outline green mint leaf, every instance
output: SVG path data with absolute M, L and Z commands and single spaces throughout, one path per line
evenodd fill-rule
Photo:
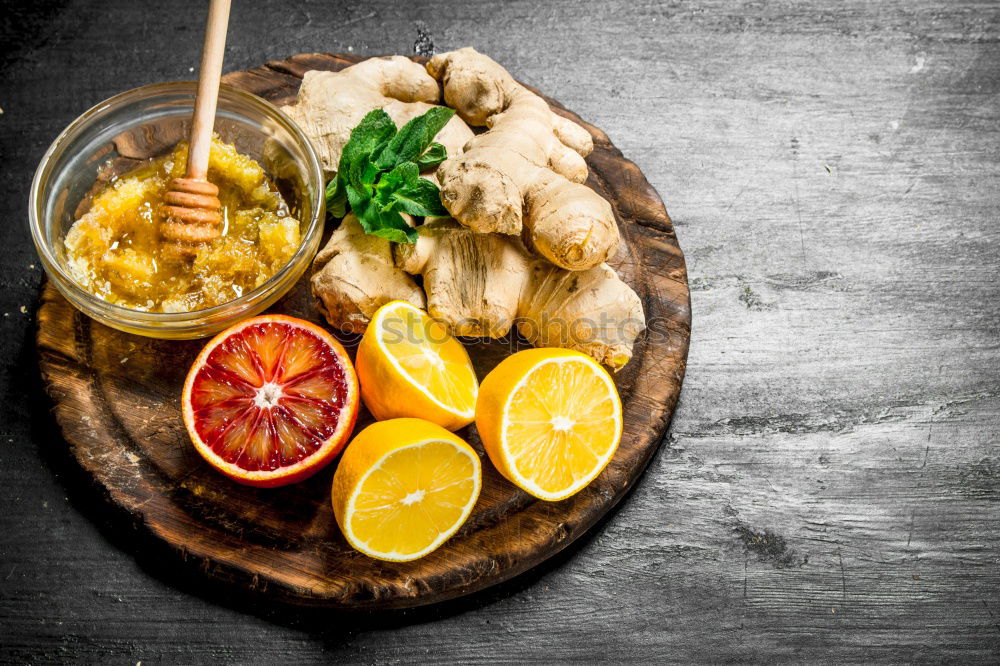
M 352 210 L 361 223 L 366 232 L 369 232 L 368 221 L 372 217 L 369 212 L 369 208 L 372 202 L 370 193 L 355 187 L 349 183 L 345 185 L 346 197 Z
M 387 173 L 382 176 L 376 188 L 379 192 L 392 192 L 404 186 L 415 183 L 419 178 L 419 171 L 416 164 L 408 161 L 400 164 Z
M 334 178 L 328 184 L 326 188 L 326 206 L 327 212 L 335 217 L 341 218 L 345 216 L 347 203 L 346 191 L 343 186 L 340 178 Z
M 389 239 L 396 242 L 413 243 L 417 238 L 417 232 L 408 225 L 397 210 L 383 210 L 379 203 L 369 196 L 369 192 L 358 189 L 348 183 L 346 187 L 347 198 L 365 233 Z
M 418 179 L 419 173 L 415 164 L 411 162 L 405 162 L 388 173 L 383 174 L 374 189 L 373 198 L 380 210 L 390 210 L 393 199 L 393 193 Z
M 377 148 L 388 144 L 397 132 L 396 126 L 386 112 L 381 109 L 375 109 L 367 114 L 352 131 L 349 139 L 342 151 L 338 172 L 356 161 L 364 155 L 369 155 Z
M 363 154 L 357 158 L 354 162 L 349 165 L 347 173 L 347 182 L 351 183 L 355 188 L 363 188 L 370 189 L 375 183 L 380 173 L 371 160 L 371 154 Z
M 381 170 L 389 170 L 404 162 L 413 161 L 429 147 L 437 133 L 441 130 L 454 114 L 455 110 L 445 107 L 433 107 L 425 113 L 412 119 L 401 128 L 388 144 L 378 157 L 377 164 Z
M 420 173 L 435 167 L 447 159 L 447 152 L 445 146 L 436 142 L 432 142 L 428 148 L 418 157 L 414 160 L 417 165 Z
M 379 154 L 396 133 L 396 127 L 389 116 L 379 108 L 368 113 L 352 131 L 349 140 L 342 150 L 336 178 L 331 181 L 326 190 L 327 210 L 336 217 L 343 217 L 346 213 L 349 200 L 346 186 L 350 181 L 359 189 L 364 183 L 373 184 L 377 178 L 377 171 L 373 168 L 367 171 L 364 166 L 371 162 L 371 153 Z
M 429 217 L 441 217 L 450 215 L 441 203 L 439 188 L 433 182 L 419 177 L 416 182 L 407 185 L 393 192 L 390 206 L 392 210 L 396 210 L 418 216 Z
M 386 212 L 380 214 L 380 227 L 370 232 L 373 235 L 385 238 L 391 241 L 401 243 L 415 243 L 417 239 L 418 235 L 416 230 L 408 226 L 402 216 L 397 212 Z
M 326 184 L 325 195 L 327 199 L 337 196 L 341 188 L 338 185 L 338 181 L 335 177 Z
M 336 179 L 328 184 L 326 191 L 327 206 L 331 214 L 342 217 L 350 206 L 366 233 L 403 243 L 414 243 L 418 233 L 406 223 L 401 213 L 424 217 L 448 215 L 447 210 L 441 205 L 439 189 L 435 183 L 419 177 L 420 171 L 440 164 L 448 155 L 443 145 L 432 141 L 454 113 L 452 109 L 436 107 L 413 119 L 398 132 L 390 117 L 382 110 L 371 111 L 352 131 L 350 139 L 343 148 Z

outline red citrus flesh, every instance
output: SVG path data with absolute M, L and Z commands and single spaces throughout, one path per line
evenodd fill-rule
M 297 482 L 319 471 L 335 457 L 346 443 L 358 413 L 358 386 L 355 372 L 343 347 L 326 331 L 307 321 L 281 315 L 265 315 L 242 322 L 219 334 L 205 347 L 189 371 L 182 398 L 185 425 L 197 450 L 213 467 L 242 484 L 272 487 Z

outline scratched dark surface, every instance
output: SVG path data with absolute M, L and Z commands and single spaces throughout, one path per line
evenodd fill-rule
M 38 2 L 29 7 L 5 6 L 0 22 L 0 168 L 6 189 L 0 201 L 0 329 L 3 333 L 0 476 L 0 658 L 17 662 L 165 663 L 311 661 L 393 662 L 738 661 L 997 661 L 1000 650 L 1000 23 L 995 3 L 869 2 L 536 2 L 236 2 L 226 70 L 242 69 L 300 52 L 412 53 L 474 45 L 602 129 L 663 195 L 688 260 L 694 321 L 687 375 L 669 439 L 621 510 L 567 552 L 518 580 L 465 600 L 405 613 L 343 616 L 255 606 L 176 573 L 153 553 L 138 556 L 66 459 L 39 386 L 33 340 L 40 271 L 27 234 L 25 204 L 32 171 L 54 135 L 86 107 L 119 91 L 154 81 L 187 78 L 199 47 L 203 5 L 165 0 L 155 3 Z

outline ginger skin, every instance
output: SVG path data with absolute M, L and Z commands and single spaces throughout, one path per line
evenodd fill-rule
M 483 234 L 464 228 L 448 217 L 427 222 L 419 228 L 417 242 L 411 245 L 397 244 L 394 249 L 396 265 L 409 274 L 422 275 L 424 288 L 429 297 L 427 311 L 433 317 L 447 323 L 452 334 L 473 337 L 501 337 L 509 332 L 517 313 L 521 291 L 528 276 L 530 257 L 511 239 L 499 234 Z
M 574 270 L 567 270 L 530 253 L 516 236 L 474 231 L 476 224 L 463 226 L 449 218 L 429 219 L 420 227 L 416 245 L 391 244 L 388 240 L 365 234 L 354 215 L 349 213 L 316 258 L 311 288 L 331 325 L 356 334 L 364 331 L 377 308 L 392 300 L 406 300 L 444 322 L 459 336 L 504 337 L 515 327 L 532 345 L 575 348 L 618 370 L 631 358 L 633 342 L 645 327 L 640 298 L 602 261 L 616 246 L 619 234 L 609 204 L 582 183 L 588 174 L 583 158 L 593 148 L 588 132 L 551 112 L 543 100 L 516 84 L 499 65 L 467 48 L 452 55 L 470 53 L 488 69 L 482 81 L 503 80 L 504 85 L 481 97 L 471 96 L 457 110 L 472 122 L 494 127 L 476 138 L 458 115 L 434 138 L 448 149 L 449 176 L 437 178 L 462 192 L 463 209 L 483 211 L 495 200 L 474 201 L 477 192 L 510 195 L 498 198 L 497 230 L 515 234 L 520 230 L 522 205 L 526 207 L 525 224 L 532 232 L 529 241 L 538 252 L 574 257 L 593 240 L 576 241 L 573 233 L 610 238 L 611 243 Z M 370 59 L 338 72 L 307 72 L 296 105 L 284 109 L 302 126 L 330 171 L 335 169 L 351 130 L 370 109 L 384 108 L 399 126 L 438 100 L 438 84 L 424 69 L 405 58 Z M 468 67 L 455 67 L 445 85 L 445 92 L 471 90 L 476 78 L 465 81 Z M 477 151 L 473 160 L 463 161 L 462 148 Z M 517 103 L 501 104 L 498 98 L 514 97 Z M 422 275 L 424 291 L 413 279 Z M 527 129 L 507 128 L 508 123 Z
M 534 346 L 571 348 L 585 353 L 617 370 L 624 366 L 632 356 L 632 344 L 645 327 L 643 310 L 638 295 L 605 263 L 584 271 L 568 271 L 529 254 L 517 239 L 502 235 L 478 233 L 458 225 L 453 219 L 439 219 L 419 227 L 419 239 L 415 245 L 396 244 L 394 251 L 396 264 L 408 273 L 422 275 L 427 296 L 427 310 L 430 315 L 448 325 L 452 333 L 460 336 L 503 337 L 515 326 L 520 334 Z
M 525 241 L 530 247 L 556 265 L 569 270 L 586 270 L 601 264 L 613 255 L 621 239 L 610 203 L 584 184 L 588 171 L 584 158 L 593 148 L 591 137 L 582 127 L 554 113 L 543 99 L 519 84 L 496 62 L 470 48 L 433 56 L 426 70 L 443 85 L 444 99 L 468 124 L 491 128 L 468 142 L 462 155 L 451 155 L 437 170 L 443 204 L 460 223 L 476 231 L 518 234 L 526 227 Z
M 375 311 L 390 300 L 403 300 L 421 308 L 425 307 L 424 293 L 409 275 L 395 266 L 389 240 L 365 233 L 354 214 L 350 213 L 345 217 L 324 248 L 317 254 L 314 264 L 316 271 L 311 280 L 312 290 L 326 319 L 333 325 L 345 331 L 358 334 L 363 333 Z
M 336 72 L 314 70 L 305 73 L 295 103 L 282 108 L 304 131 L 317 153 L 324 169 L 329 174 L 336 171 L 343 147 L 349 139 L 351 131 L 370 110 L 383 108 L 399 127 L 440 101 L 440 90 L 436 81 L 430 77 L 422 66 L 401 55 L 369 59 Z M 457 155 L 474 134 L 458 117 L 451 119 L 434 139 L 446 147 L 449 155 Z
M 440 97 L 439 85 L 421 66 L 402 56 L 368 59 L 337 72 L 317 71 L 306 72 L 295 103 L 282 109 L 300 125 L 309 138 L 328 174 L 335 174 L 343 147 L 349 139 L 351 131 L 369 111 L 382 107 L 398 126 L 426 112 Z M 425 306 L 424 294 L 409 275 L 394 265 L 390 241 L 366 234 L 353 214 L 347 216 L 315 259 L 312 290 L 327 321 L 332 325 L 348 332 L 363 333 L 373 313 L 382 305 L 392 300 L 404 300 L 421 308 Z M 471 129 L 456 115 L 436 135 L 435 140 L 444 145 L 450 155 L 457 155 L 473 136 Z

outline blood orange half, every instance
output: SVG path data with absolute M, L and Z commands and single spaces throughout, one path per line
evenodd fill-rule
M 282 486 L 307 478 L 332 461 L 346 443 L 358 415 L 359 391 L 356 375 L 344 348 L 328 333 L 310 322 L 282 315 L 267 315 L 248 319 L 220 333 L 208 343 L 189 370 L 182 394 L 183 419 L 196 450 L 216 469 L 239 483 L 264 487 Z

